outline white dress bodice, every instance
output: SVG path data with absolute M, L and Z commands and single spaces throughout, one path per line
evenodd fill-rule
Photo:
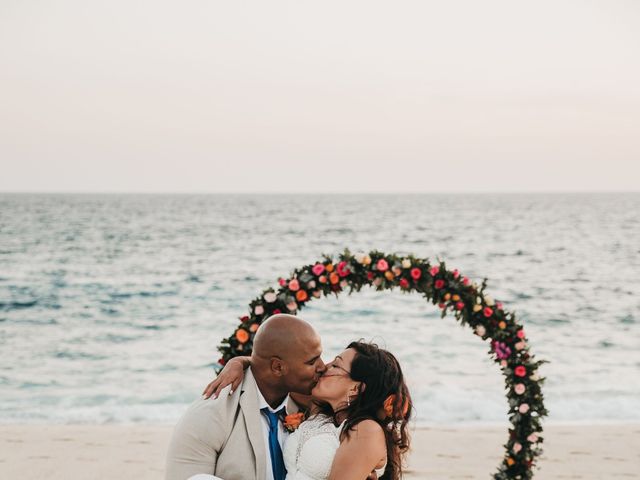
M 287 473 L 286 480 L 327 480 L 329 476 L 334 457 L 340 444 L 340 435 L 344 422 L 339 426 L 335 426 L 330 418 L 324 415 L 318 414 L 301 423 L 299 427 L 287 437 L 284 444 L 283 457 Z M 384 467 L 377 470 L 378 478 L 384 473 Z

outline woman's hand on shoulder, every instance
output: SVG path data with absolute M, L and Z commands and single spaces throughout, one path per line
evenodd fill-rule
M 250 366 L 250 357 L 234 357 L 227 362 L 223 369 L 213 381 L 209 383 L 203 392 L 204 400 L 212 397 L 216 399 L 222 390 L 231 384 L 230 395 L 239 387 L 244 377 L 244 370 Z
M 376 421 L 367 419 L 360 422 L 351 429 L 348 435 L 344 434 L 332 465 L 329 480 L 359 480 L 367 477 L 382 463 L 386 462 L 387 455 L 385 434 L 382 428 Z

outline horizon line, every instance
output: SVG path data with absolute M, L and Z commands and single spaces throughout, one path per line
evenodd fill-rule
M 75 191 L 41 190 L 35 191 L 21 190 L 0 191 L 0 195 L 8 194 L 13 195 L 128 195 L 452 195 L 513 194 L 517 195 L 536 194 L 639 194 L 640 190 L 533 190 L 529 191 L 515 190 L 475 191 L 357 191 L 337 191 L 333 192 L 311 191 L 293 191 L 289 192 L 267 191 L 224 191 L 220 192 L 210 191 L 195 191 L 191 192 L 179 191 L 113 191 L 109 190 L 99 191 Z

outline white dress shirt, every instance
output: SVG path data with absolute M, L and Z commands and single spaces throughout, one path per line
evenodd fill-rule
M 266 480 L 274 480 L 269 443 L 269 422 L 267 416 L 262 412 L 262 408 L 268 408 L 271 412 L 275 413 L 285 406 L 285 413 L 286 411 L 286 407 L 289 399 L 289 395 L 287 395 L 281 404 L 274 409 L 267 403 L 259 389 L 260 388 L 256 388 L 261 420 L 263 428 L 266 453 Z M 289 433 L 285 428 L 281 422 L 278 422 L 278 439 L 281 449 L 284 450 L 284 441 Z

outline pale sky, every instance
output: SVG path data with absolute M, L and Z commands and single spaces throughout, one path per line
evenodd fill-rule
M 101 192 L 365 192 L 640 191 L 640 1 L 566 1 L 390 1 L 316 0 L 270 1 L 0 0 L 0 191 Z

